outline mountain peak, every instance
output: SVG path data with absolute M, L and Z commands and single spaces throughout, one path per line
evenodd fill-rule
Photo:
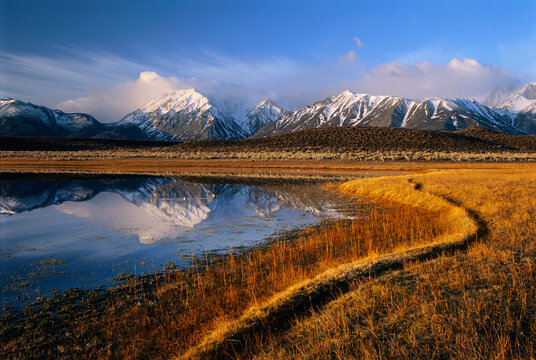
M 176 90 L 156 98 L 147 103 L 140 108 L 144 112 L 158 112 L 161 114 L 165 114 L 173 111 L 177 111 L 177 109 L 187 109 L 191 110 L 198 109 L 208 110 L 211 106 L 209 99 L 193 88 L 182 90 Z
M 68 114 L 58 110 L 53 110 L 46 107 L 37 105 L 8 97 L 0 97 L 0 136 L 70 136 L 79 131 L 90 129 L 99 129 L 103 126 L 90 115 L 79 113 Z
M 353 96 L 357 94 L 349 90 L 345 90 L 343 91 L 336 96 Z
M 258 108 L 266 106 L 276 106 L 272 99 L 267 98 L 263 100 L 256 105 L 255 108 Z
M 230 139 L 244 138 L 251 135 L 263 126 L 278 119 L 283 110 L 270 99 L 266 99 L 252 107 L 250 99 L 230 97 L 216 98 L 208 97 L 193 88 L 182 90 L 177 90 L 161 96 L 151 101 L 132 113 L 124 117 L 120 122 L 121 126 L 135 126 L 150 136 L 154 136 L 160 139 L 175 140 Z
M 249 137 L 254 134 L 259 130 L 265 126 L 278 120 L 286 111 L 281 107 L 275 104 L 272 100 L 267 98 L 248 110 L 246 114 L 246 120 L 243 126 L 248 134 Z
M 534 81 L 526 84 L 519 90 L 518 94 L 528 99 L 532 100 L 536 100 L 536 81 Z
M 367 95 L 365 94 L 358 94 L 348 90 L 345 90 L 337 94 L 330 96 L 329 99 L 334 102 L 341 100 L 352 99 L 356 98 L 357 97 L 362 97 Z

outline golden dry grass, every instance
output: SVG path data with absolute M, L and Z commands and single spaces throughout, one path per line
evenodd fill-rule
M 442 232 L 434 234 L 417 232 L 418 241 L 406 241 L 379 251 L 369 251 L 367 258 L 347 259 L 347 263 L 338 267 L 333 267 L 312 280 L 308 279 L 283 291 L 266 303 L 248 310 L 240 320 L 224 324 L 215 331 L 198 347 L 187 354 L 186 358 L 225 358 L 224 354 L 235 353 L 246 350 L 242 343 L 262 343 L 262 337 L 270 337 L 271 328 L 281 328 L 286 318 L 301 315 L 300 310 L 306 302 L 310 303 L 306 308 L 314 308 L 331 299 L 333 293 L 346 291 L 347 284 L 356 279 L 369 276 L 400 267 L 402 263 L 412 260 L 436 255 L 448 249 L 465 245 L 477 231 L 477 224 L 465 209 L 442 197 L 420 190 L 420 184 L 416 184 L 412 176 L 397 176 L 357 180 L 346 183 L 339 187 L 343 192 L 380 199 L 392 209 L 393 205 L 418 209 L 427 213 L 434 213 L 436 223 L 447 227 Z M 403 226 L 414 221 L 411 217 L 404 216 L 396 222 L 382 229 L 383 242 Z M 378 214 L 372 214 L 366 221 L 372 223 L 379 218 Z M 353 242 L 350 235 L 345 241 Z M 422 246 L 426 242 L 434 244 Z M 380 256 L 387 253 L 392 255 Z
M 250 347 L 247 355 L 256 356 L 260 359 L 311 359 L 315 358 L 358 359 L 404 358 L 409 359 L 459 358 L 466 359 L 532 359 L 536 357 L 536 199 L 536 169 L 532 166 L 520 166 L 515 170 L 462 170 L 433 173 L 414 177 L 414 182 L 422 184 L 422 189 L 447 198 L 477 212 L 489 226 L 489 234 L 485 240 L 474 242 L 466 251 L 427 262 L 410 264 L 405 270 L 365 282 L 354 282 L 353 290 L 309 317 L 296 322 L 292 329 L 272 338 L 265 344 Z M 354 189 L 360 192 L 365 190 L 354 183 Z

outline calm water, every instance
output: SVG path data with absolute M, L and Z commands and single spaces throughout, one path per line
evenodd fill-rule
M 192 255 L 201 256 L 208 252 L 226 252 L 234 247 L 254 245 L 283 230 L 315 223 L 320 220 L 347 217 L 349 203 L 333 194 L 319 189 L 317 185 L 289 185 L 251 186 L 232 184 L 194 183 L 177 178 L 140 178 L 58 181 L 0 181 L 0 302 L 15 306 L 22 305 L 57 290 L 63 290 L 74 287 L 108 286 L 121 274 L 143 274 L 164 269 L 168 265 L 187 266 Z

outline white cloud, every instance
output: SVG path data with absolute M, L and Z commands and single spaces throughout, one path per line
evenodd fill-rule
M 345 63 L 352 63 L 356 61 L 357 57 L 356 53 L 354 51 L 350 51 L 340 56 L 339 57 L 339 61 Z
M 125 81 L 110 87 L 95 91 L 81 97 L 59 103 L 56 107 L 66 112 L 78 112 L 89 113 L 102 122 L 116 122 L 129 113 L 156 97 L 175 90 L 194 88 L 210 97 L 217 97 L 220 101 L 234 102 L 238 100 L 245 102 L 247 106 L 252 106 L 265 98 L 277 98 L 276 93 L 255 90 L 236 85 L 229 85 L 218 81 L 193 78 L 185 79 L 171 76 L 166 78 L 153 71 L 143 71 L 135 81 Z
M 354 37 L 353 40 L 358 47 L 362 47 L 365 46 L 365 43 L 363 42 L 362 41 L 359 37 Z
M 169 92 L 175 89 L 188 88 L 188 84 L 182 82 L 180 79 L 172 77 L 168 78 L 162 77 L 154 72 L 146 71 L 140 73 L 139 78 L 134 81 L 125 81 L 107 88 L 102 88 L 96 91 L 91 91 L 87 95 L 63 102 L 56 105 L 56 107 L 66 112 L 81 112 L 88 113 L 94 116 L 99 120 L 105 122 L 111 122 L 118 121 L 120 118 L 151 99 L 164 93 Z
M 397 62 L 384 63 L 377 66 L 365 76 L 347 84 L 351 90 L 375 94 L 391 95 L 414 98 L 429 97 L 474 97 L 480 99 L 496 87 L 508 85 L 517 82 L 515 74 L 500 67 L 484 64 L 474 59 L 454 59 L 445 65 L 431 63 L 426 61 L 410 65 Z
M 473 59 L 453 59 L 445 65 L 426 62 L 415 64 L 405 64 L 394 62 L 381 64 L 364 73 L 361 67 L 354 63 L 355 59 L 352 54 L 344 54 L 346 63 L 334 62 L 306 66 L 265 81 L 274 91 L 255 90 L 251 87 L 226 83 L 221 81 L 190 78 L 166 77 L 152 71 L 141 72 L 136 80 L 121 82 L 113 86 L 90 92 L 84 96 L 57 104 L 57 107 L 67 112 L 87 112 L 104 122 L 115 122 L 153 98 L 176 89 L 196 88 L 207 96 L 229 103 L 238 102 L 246 103 L 250 106 L 265 98 L 270 98 L 292 107 L 301 107 L 322 99 L 330 95 L 347 89 L 358 92 L 380 95 L 392 95 L 411 98 L 432 97 L 473 97 L 481 99 L 495 87 L 509 85 L 517 81 L 514 74 L 500 67 L 483 64 Z M 227 68 L 240 68 L 248 71 L 231 71 L 225 76 L 237 75 L 238 80 L 253 68 L 252 64 L 239 66 L 237 61 L 236 66 L 227 66 Z M 263 77 L 259 76 L 255 81 L 241 83 L 261 86 Z M 214 76 L 217 71 L 215 66 L 211 72 Z
M 507 86 L 517 81 L 516 76 L 503 68 L 484 64 L 474 59 L 453 59 L 444 65 L 437 60 L 433 62 L 394 61 L 367 68 L 353 50 L 322 62 L 295 61 L 287 58 L 249 59 L 238 59 L 206 51 L 197 53 L 195 57 L 167 58 L 151 57 L 149 65 L 132 61 L 107 53 L 95 53 L 67 49 L 54 58 L 6 53 L 0 53 L 0 96 L 9 96 L 51 107 L 55 105 L 64 111 L 90 113 L 102 122 L 114 122 L 155 97 L 172 90 L 193 87 L 210 96 L 224 100 L 243 98 L 250 104 L 267 96 L 290 107 L 301 107 L 346 89 L 364 93 L 393 95 L 413 98 L 439 96 L 480 98 L 498 86 Z M 417 55 L 412 57 L 427 58 L 424 53 Z M 362 41 L 354 39 L 357 45 L 364 45 Z M 163 72 L 174 76 L 162 76 Z

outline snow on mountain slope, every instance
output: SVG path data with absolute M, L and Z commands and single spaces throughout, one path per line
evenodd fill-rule
M 403 99 L 399 98 L 384 96 L 373 96 L 362 94 L 355 94 L 349 91 L 345 91 L 337 95 L 330 97 L 306 107 L 287 113 L 275 122 L 266 126 L 258 132 L 255 136 L 264 136 L 302 130 L 316 127 L 368 125 L 373 126 L 399 126 L 402 121 L 402 112 L 405 107 L 403 103 Z
M 520 86 L 512 86 L 505 88 L 498 88 L 490 93 L 484 103 L 496 109 L 503 111 L 505 115 L 511 117 L 511 124 L 527 133 L 533 134 L 536 133 L 536 82 L 530 82 Z
M 207 98 L 193 89 L 179 90 L 155 99 L 123 118 L 117 125 L 119 127 L 133 125 L 138 127 L 151 138 L 165 140 L 193 140 L 237 138 L 243 137 L 242 131 L 235 122 L 228 118 L 211 105 Z
M 446 99 L 436 98 L 413 100 L 389 96 L 375 96 L 345 91 L 339 94 L 327 98 L 314 104 L 284 115 L 277 121 L 264 127 L 254 137 L 261 137 L 285 133 L 312 128 L 331 126 L 364 126 L 387 127 L 404 127 L 431 130 L 447 130 L 451 131 L 473 126 L 480 126 L 497 131 L 515 133 L 524 133 L 517 128 L 504 112 L 491 109 L 471 99 Z
M 519 129 L 515 128 L 508 119 L 502 112 L 498 112 L 483 105 L 473 99 L 453 99 L 431 98 L 432 99 L 412 100 L 405 100 L 412 111 L 407 113 L 402 127 L 406 127 L 418 129 L 437 130 L 447 130 L 452 131 L 474 126 L 481 126 L 496 131 L 514 133 L 520 133 Z
M 80 113 L 68 114 L 58 110 L 52 110 L 46 107 L 35 105 L 31 103 L 5 97 L 0 99 L 0 135 L 5 136 L 68 136 L 79 131 L 91 128 L 99 128 L 103 125 L 89 115 Z
M 261 127 L 278 118 L 282 110 L 270 101 L 265 101 L 252 108 L 248 108 L 246 102 L 228 102 L 221 100 L 210 99 L 192 88 L 185 90 L 178 90 L 155 99 L 123 118 L 116 126 L 137 126 L 151 138 L 166 140 L 238 139 L 248 137 Z
M 472 99 L 453 99 L 433 98 L 412 100 L 391 96 L 376 96 L 345 91 L 308 106 L 290 112 L 268 99 L 262 101 L 253 106 L 257 95 L 249 95 L 224 93 L 208 97 L 194 89 L 178 90 L 154 99 L 114 124 L 102 124 L 87 114 L 69 114 L 9 98 L 0 98 L 0 135 L 23 136 L 60 136 L 165 140 L 215 140 L 242 139 L 250 136 L 261 137 L 318 127 L 345 126 L 404 127 L 427 130 L 456 130 L 474 126 L 480 126 L 496 131 L 518 134 L 536 134 L 536 81 L 524 85 L 494 90 L 488 97 L 484 105 Z
M 281 107 L 277 105 L 270 99 L 265 99 L 253 106 L 250 104 L 255 103 L 254 99 L 245 97 L 240 99 L 235 98 L 227 99 L 228 98 L 220 99 L 211 99 L 211 101 L 221 112 L 234 119 L 237 124 L 239 125 L 246 135 L 248 137 L 256 133 L 259 129 L 276 120 L 286 111 Z
M 519 112 L 524 110 L 530 106 L 536 104 L 536 82 L 530 82 L 520 86 L 512 86 L 504 88 L 497 88 L 490 93 L 484 102 L 488 106 L 498 109 L 514 112 Z

